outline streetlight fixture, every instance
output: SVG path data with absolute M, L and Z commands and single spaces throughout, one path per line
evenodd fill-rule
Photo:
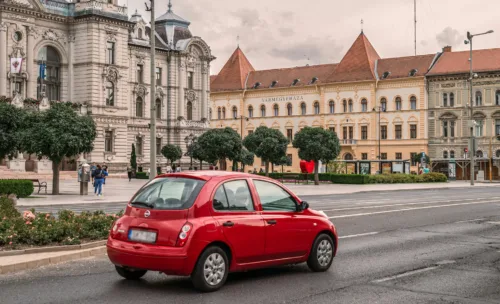
M 193 166 L 193 157 L 192 150 L 194 142 L 197 140 L 197 136 L 190 134 L 191 135 L 186 136 L 184 140 L 186 144 L 187 148 L 187 150 L 186 154 L 189 154 L 190 158 L 190 170 L 192 170 Z
M 474 184 L 474 174 L 475 170 L 474 157 L 476 152 L 475 149 L 475 143 L 474 128 L 475 124 L 473 118 L 473 103 L 474 99 L 473 88 L 473 79 L 478 76 L 473 74 L 473 47 L 472 45 L 473 37 L 478 36 L 494 33 L 493 29 L 483 33 L 476 34 L 472 34 L 469 32 L 467 32 L 467 39 L 463 42 L 470 45 L 470 56 L 469 60 L 470 64 L 470 79 L 469 77 L 470 85 L 470 123 L 469 123 L 471 135 L 470 136 L 469 148 L 470 158 L 470 164 L 471 162 L 470 170 L 471 186 L 475 185 Z
M 380 175 L 382 173 L 381 154 L 381 112 L 386 112 L 386 108 L 382 106 L 377 106 L 373 108 L 373 111 L 378 112 L 378 127 L 379 131 L 378 138 L 378 151 L 379 167 L 379 171 Z

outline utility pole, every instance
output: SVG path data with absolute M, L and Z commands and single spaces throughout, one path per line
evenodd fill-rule
M 155 17 L 154 0 L 150 0 L 150 7 L 146 6 L 146 11 L 151 11 L 151 18 L 150 43 L 151 47 L 150 62 L 151 85 L 150 92 L 150 154 L 150 170 L 149 179 L 151 180 L 155 178 L 157 174 L 156 165 L 156 116 L 155 93 L 156 79 L 155 56 Z
M 417 25 L 416 8 L 416 0 L 414 0 L 414 40 L 415 56 L 417 55 Z

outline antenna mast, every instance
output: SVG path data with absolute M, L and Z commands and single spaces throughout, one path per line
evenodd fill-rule
M 417 25 L 416 8 L 416 0 L 414 0 L 414 43 L 415 57 L 417 54 Z

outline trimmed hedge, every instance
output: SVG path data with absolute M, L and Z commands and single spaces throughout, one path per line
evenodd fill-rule
M 368 175 L 348 174 L 331 174 L 331 179 L 332 183 L 343 184 L 368 184 L 370 181 L 370 176 Z
M 28 180 L 0 180 L 0 195 L 6 195 L 15 194 L 17 197 L 22 198 L 29 197 L 34 191 L 34 187 L 32 181 Z
M 443 182 L 447 182 L 447 177 L 441 173 L 430 173 L 421 175 L 401 174 L 390 174 L 370 175 L 348 174 L 319 173 L 319 180 L 325 182 L 330 182 L 338 184 L 373 184 L 378 183 L 382 184 L 397 183 L 422 183 Z M 270 173 L 268 177 L 279 180 L 296 179 L 298 175 L 300 180 L 305 180 L 305 178 L 310 181 L 314 181 L 314 174 L 288 173 Z M 262 173 L 258 174 L 262 176 L 266 175 Z
M 369 177 L 370 183 L 380 183 L 384 184 L 395 183 L 428 183 L 443 182 L 447 182 L 447 176 L 441 173 L 436 173 L 432 172 L 434 173 L 429 173 L 420 175 L 398 174 L 389 174 L 373 175 Z
M 148 177 L 146 172 L 137 172 L 136 174 L 136 178 L 139 179 L 148 179 Z

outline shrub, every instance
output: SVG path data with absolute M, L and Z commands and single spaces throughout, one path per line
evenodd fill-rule
M 5 196 L 0 196 L 0 219 L 7 218 L 13 218 L 18 217 L 21 215 L 20 214 L 17 209 L 16 209 L 13 201 L 9 199 Z
M 136 174 L 136 178 L 139 179 L 148 179 L 148 177 L 146 172 L 137 172 Z
M 7 195 L 14 194 L 18 196 L 16 197 L 23 198 L 30 196 L 34 191 L 33 183 L 29 180 L 0 180 L 0 195 Z
M 349 174 L 331 174 L 331 180 L 333 183 L 342 184 L 368 184 L 370 180 L 370 176 L 369 175 Z
M 405 174 L 386 174 L 374 175 L 370 176 L 370 183 L 378 183 L 382 184 L 397 183 L 415 183 L 442 182 L 446 182 L 447 178 L 444 174 L 438 173 L 430 173 L 421 175 Z

